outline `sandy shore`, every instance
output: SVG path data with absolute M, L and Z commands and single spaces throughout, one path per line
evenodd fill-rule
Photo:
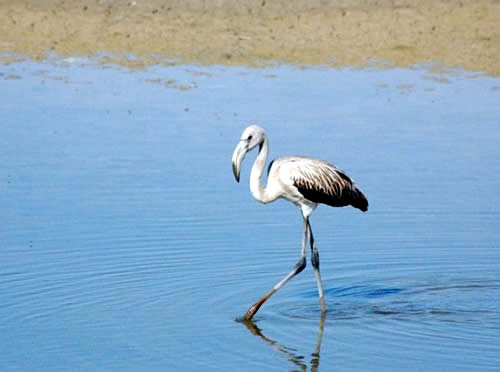
M 104 61 L 139 67 L 156 63 L 191 62 L 207 64 L 256 65 L 278 62 L 305 64 L 323 64 L 339 66 L 363 66 L 380 63 L 398 66 L 409 66 L 433 61 L 448 67 L 458 67 L 468 70 L 486 71 L 495 76 L 500 76 L 500 0 L 431 1 L 427 0 L 351 0 L 257 0 L 186 0 L 16 0 L 0 0 L 0 53 L 14 53 L 32 58 L 44 58 L 50 50 L 62 56 L 99 56 L 106 52 L 107 57 L 98 57 Z

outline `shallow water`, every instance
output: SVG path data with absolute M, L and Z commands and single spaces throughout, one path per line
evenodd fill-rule
M 500 171 L 499 156 L 500 80 L 458 71 L 436 76 L 422 69 L 394 70 L 305 69 L 290 67 L 255 69 L 185 66 L 128 71 L 71 59 L 65 62 L 21 63 L 0 66 L 0 163 L 1 246 L 0 285 L 0 370 L 239 370 L 356 370 L 377 369 L 494 370 L 500 365 Z M 365 215 L 351 208 L 318 207 L 311 221 L 319 249 L 328 313 L 322 319 L 311 265 L 273 296 L 248 325 L 234 320 L 290 270 L 300 255 L 302 221 L 298 210 L 282 200 L 264 207 L 253 200 L 247 186 L 253 154 L 243 164 L 241 184 L 234 181 L 229 160 L 241 131 L 250 122 L 258 122 L 267 129 L 272 155 L 305 154 L 331 160 L 355 179 L 370 200 L 370 209 Z

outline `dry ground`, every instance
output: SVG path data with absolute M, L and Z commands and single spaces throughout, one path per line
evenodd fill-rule
M 341 66 L 362 66 L 381 62 L 397 66 L 407 66 L 434 61 L 444 66 L 486 71 L 495 76 L 500 76 L 500 0 L 399 0 L 207 0 L 0 0 L 0 52 L 14 53 L 32 58 L 44 58 L 49 50 L 63 56 L 87 55 L 98 56 L 103 60 L 133 66 L 142 66 L 154 63 L 193 62 L 208 64 L 256 65 L 278 62 L 305 64 L 323 64 Z M 103 59 L 102 53 L 109 55 Z

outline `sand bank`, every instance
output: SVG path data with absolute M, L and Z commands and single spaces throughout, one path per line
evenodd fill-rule
M 32 58 L 45 58 L 48 51 L 63 56 L 93 56 L 105 61 L 138 67 L 154 64 L 194 62 L 206 64 L 255 65 L 274 63 L 323 64 L 338 66 L 363 66 L 380 63 L 396 66 L 408 66 L 435 61 L 447 67 L 484 71 L 500 77 L 500 0 L 431 1 L 427 0 L 343 0 L 257 0 L 216 0 L 212 1 L 196 0 L 87 0 L 0 0 L 0 53 L 14 53 Z

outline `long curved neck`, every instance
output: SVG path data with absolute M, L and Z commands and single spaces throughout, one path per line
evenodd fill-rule
M 262 177 L 267 160 L 269 149 L 268 140 L 266 136 L 261 144 L 260 149 L 257 157 L 252 167 L 250 178 L 250 190 L 255 199 L 263 203 L 268 203 L 274 199 L 268 195 L 266 188 L 262 185 Z

